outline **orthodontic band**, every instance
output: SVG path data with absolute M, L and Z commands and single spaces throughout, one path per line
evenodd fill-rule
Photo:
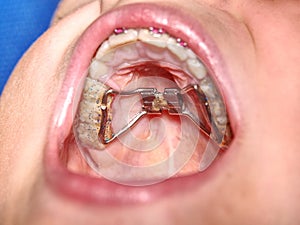
M 214 121 L 211 117 L 211 112 L 206 97 L 197 84 L 191 84 L 182 89 L 178 88 L 165 88 L 163 92 L 159 92 L 156 88 L 140 88 L 130 91 L 119 92 L 112 89 L 106 91 L 102 99 L 101 105 L 102 117 L 100 129 L 98 134 L 100 142 L 104 144 L 108 144 L 115 140 L 118 137 L 126 132 L 135 125 L 144 115 L 160 115 L 164 112 L 166 112 L 170 115 L 180 116 L 184 116 L 192 120 L 202 133 L 208 138 L 212 139 L 213 142 L 221 148 L 225 148 L 227 147 L 223 140 L 223 134 L 218 129 Z M 112 103 L 117 96 L 130 96 L 133 95 L 140 95 L 142 106 L 140 111 L 129 121 L 127 125 L 122 128 L 118 132 L 114 133 L 112 126 Z M 197 110 L 196 115 L 191 111 L 186 103 L 187 97 L 191 98 Z M 213 140 L 210 135 L 211 132 L 215 132 Z

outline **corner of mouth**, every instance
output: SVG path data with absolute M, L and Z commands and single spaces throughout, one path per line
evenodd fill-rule
M 62 164 L 59 157 L 61 144 L 72 129 L 72 122 L 74 118 L 72 104 L 74 104 L 76 96 L 76 90 L 80 87 L 80 83 L 85 76 L 91 61 L 100 44 L 117 28 L 121 27 L 132 28 L 157 27 L 162 28 L 171 35 L 178 37 L 187 42 L 189 46 L 205 64 L 216 83 L 222 83 L 222 86 L 230 86 L 230 81 L 226 73 L 226 66 L 216 45 L 211 37 L 205 31 L 202 25 L 196 20 L 183 11 L 175 8 L 162 5 L 147 3 L 136 3 L 133 4 L 121 6 L 100 16 L 84 33 L 80 38 L 76 46 L 65 77 L 64 84 L 56 104 L 52 122 L 49 132 L 49 141 L 45 151 L 45 175 L 51 186 L 56 190 L 63 194 L 81 201 L 98 204 L 118 205 L 122 204 L 143 203 L 153 201 L 169 194 L 198 186 L 209 180 L 209 177 L 216 175 L 215 168 L 219 168 L 219 166 L 212 166 L 207 172 L 179 178 L 172 178 L 161 183 L 143 187 L 131 187 L 118 184 L 102 179 L 84 176 L 70 172 Z M 218 85 L 223 92 L 227 91 Z M 229 106 L 229 116 L 231 110 Z

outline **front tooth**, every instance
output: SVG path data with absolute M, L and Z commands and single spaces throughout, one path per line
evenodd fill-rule
M 183 46 L 178 45 L 178 44 L 174 38 L 169 38 L 168 43 L 167 41 L 167 46 L 170 51 L 182 61 L 185 61 L 186 60 L 188 56 L 186 50 Z
M 206 69 L 202 63 L 197 59 L 188 59 L 187 62 L 188 67 L 191 73 L 197 77 L 195 78 L 202 79 L 206 76 L 207 72 Z
M 165 34 L 160 34 L 162 35 L 156 36 L 152 35 L 149 30 L 145 29 L 141 29 L 139 32 L 138 37 L 139 40 L 145 43 L 156 46 L 156 47 L 163 48 L 167 47 L 167 42 L 169 38 L 169 35 Z
M 108 68 L 102 61 L 98 60 L 93 60 L 90 66 L 89 70 L 89 74 L 91 78 L 96 79 L 100 79 L 98 78 L 102 77 L 108 73 Z
M 122 45 L 127 43 L 136 41 L 137 40 L 138 32 L 136 30 L 130 29 L 124 33 L 116 35 L 114 35 L 110 36 L 108 41 L 111 48 L 118 47 L 116 46 Z

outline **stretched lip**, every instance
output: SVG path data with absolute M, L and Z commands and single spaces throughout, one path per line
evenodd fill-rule
M 55 109 L 49 131 L 48 142 L 45 151 L 45 174 L 46 180 L 55 190 L 64 195 L 74 199 L 89 203 L 112 205 L 116 205 L 142 203 L 148 202 L 176 192 L 190 191 L 195 187 L 199 188 L 201 184 L 209 179 L 212 175 L 216 175 L 217 170 L 220 166 L 220 159 L 217 166 L 213 165 L 204 173 L 200 173 L 184 177 L 172 178 L 161 183 L 149 186 L 141 187 L 133 187 L 117 184 L 104 179 L 100 179 L 81 175 L 70 172 L 62 163 L 59 156 L 62 144 L 72 128 L 73 114 L 73 106 L 76 96 L 76 89 L 80 86 L 80 82 L 85 75 L 91 60 L 100 43 L 102 43 L 112 32 L 115 28 L 122 27 L 148 27 L 152 26 L 162 28 L 170 34 L 180 38 L 188 42 L 189 47 L 205 62 L 215 79 L 226 84 L 228 81 L 225 74 L 225 67 L 222 59 L 213 41 L 204 31 L 198 21 L 178 9 L 161 5 L 138 3 L 120 7 L 103 15 L 92 24 L 81 37 L 77 44 L 70 62 L 65 79 Z

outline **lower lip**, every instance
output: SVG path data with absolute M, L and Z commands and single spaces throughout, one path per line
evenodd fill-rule
M 172 8 L 169 8 L 152 4 L 134 4 L 122 7 L 103 15 L 90 26 L 82 36 L 79 41 L 72 56 L 62 89 L 55 109 L 52 123 L 49 132 L 49 142 L 46 149 L 45 156 L 45 173 L 48 183 L 57 191 L 62 194 L 71 198 L 90 203 L 110 205 L 116 205 L 140 203 L 148 202 L 175 193 L 182 193 L 186 191 L 191 191 L 195 188 L 199 189 L 202 185 L 216 175 L 222 160 L 219 159 L 217 165 L 213 165 L 204 173 L 200 173 L 184 177 L 172 178 L 160 183 L 154 185 L 142 187 L 133 187 L 120 185 L 107 180 L 75 174 L 69 171 L 62 163 L 59 157 L 60 147 L 72 128 L 73 117 L 72 112 L 75 102 L 76 89 L 80 86 L 80 82 L 84 77 L 93 55 L 99 46 L 111 33 L 116 27 L 148 27 L 153 26 L 162 28 L 170 34 L 174 36 L 179 36 L 184 40 L 189 40 L 189 47 L 193 49 L 202 59 L 214 74 L 224 74 L 224 69 L 221 63 L 221 59 L 211 39 L 205 35 L 198 23 L 185 14 Z M 194 27 L 192 31 L 189 27 Z

